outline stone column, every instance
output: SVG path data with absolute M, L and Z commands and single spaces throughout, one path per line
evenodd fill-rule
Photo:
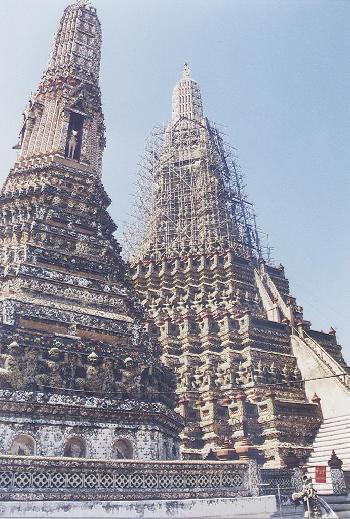
M 245 441 L 245 433 L 246 435 L 245 426 L 246 419 L 245 412 L 245 402 L 247 397 L 243 391 L 238 391 L 235 395 L 235 399 L 237 407 L 237 413 L 232 418 L 234 419 L 230 420 L 230 424 L 238 423 L 240 426 L 240 428 L 234 431 L 233 436 L 235 441 Z
M 301 491 L 301 490 L 303 486 L 303 482 L 304 470 L 299 467 L 294 467 L 293 470 L 292 477 L 291 475 L 291 480 L 293 488 L 297 491 Z
M 221 461 L 225 461 L 237 459 L 238 457 L 232 441 L 227 437 L 224 440 L 223 445 L 220 449 L 216 450 L 215 453 L 216 457 Z
M 328 461 L 328 465 L 330 469 L 331 480 L 333 488 L 333 495 L 347 495 L 347 491 L 345 479 L 344 474 L 342 467 L 343 463 L 341 459 L 340 460 L 333 449 L 330 460 Z
M 289 449 L 286 454 L 284 458 L 284 462 L 287 468 L 292 471 L 291 477 L 291 481 L 293 488 L 297 491 L 301 491 L 303 484 L 303 478 L 304 472 L 300 465 L 300 461 L 293 450 Z
M 247 474 L 249 490 L 251 496 L 255 497 L 260 495 L 260 486 L 261 481 L 260 468 L 258 463 L 259 457 L 259 453 L 257 448 L 253 446 L 250 440 L 245 438 L 236 444 L 236 451 L 241 461 L 245 461 L 247 464 Z
M 248 473 L 249 487 L 252 498 L 260 495 L 260 487 L 261 481 L 260 470 L 257 459 L 252 457 L 248 459 Z

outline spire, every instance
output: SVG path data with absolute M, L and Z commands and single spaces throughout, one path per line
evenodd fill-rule
M 48 75 L 54 75 L 58 73 L 66 75 L 68 74 L 82 77 L 86 80 L 91 80 L 98 81 L 100 63 L 101 43 L 101 30 L 99 21 L 96 14 L 96 9 L 88 4 L 88 0 L 79 0 L 66 8 L 62 17 L 56 34 L 54 40 L 46 72 L 44 78 Z
M 130 231 L 130 243 L 134 250 L 134 258 L 150 255 L 156 257 L 173 254 L 184 250 L 196 253 L 200 250 L 217 251 L 220 246 L 224 251 L 230 246 L 238 256 L 250 257 L 257 246 L 255 238 L 254 215 L 246 203 L 242 181 L 234 155 L 216 126 L 204 117 L 199 86 L 190 76 L 189 66 L 185 62 L 182 77 L 176 85 L 173 94 L 172 120 L 162 131 L 156 130 L 148 145 L 140 176 L 139 195 L 136 212 L 138 220 Z M 152 178 L 152 183 L 147 180 Z
M 190 70 L 189 65 L 185 62 L 183 69 L 183 73 L 182 77 L 175 87 L 173 92 L 172 101 L 172 121 L 174 122 L 183 117 L 190 119 L 201 119 L 203 116 L 202 100 L 199 85 L 194 80 L 190 78 Z
M 103 450 L 91 448 L 88 456 L 109 458 L 121 427 L 126 430 L 131 422 L 135 428 L 132 453 L 128 451 L 128 457 L 144 457 L 143 439 L 138 440 L 136 429 L 142 431 L 150 447 L 154 446 L 153 431 L 157 430 L 157 440 L 177 451 L 177 431 L 181 430 L 180 420 L 171 410 L 174 406 L 174 388 L 172 371 L 164 369 L 159 359 L 160 347 L 144 332 L 143 312 L 130 285 L 125 264 L 120 255 L 120 246 L 113 235 L 116 227 L 107 211 L 110 201 L 100 179 L 104 132 L 98 77 L 100 42 L 100 26 L 94 9 L 81 1 L 66 8 L 59 26 L 48 68 L 38 89 L 30 100 L 18 145 L 19 155 L 0 192 L 0 331 L 1 345 L 0 394 L 6 391 L 11 402 L 14 419 L 35 430 L 37 439 L 44 445 L 45 428 L 30 407 L 22 405 L 29 399 L 41 400 L 44 392 L 48 420 L 53 434 L 62 435 L 61 445 L 52 451 L 40 450 L 42 456 L 74 455 L 71 443 L 63 443 L 75 424 L 79 425 L 79 453 L 85 455 L 90 430 L 87 424 L 80 428 L 82 415 L 97 428 L 101 437 L 108 431 L 110 441 Z M 3 427 L 4 408 L 0 401 L 1 437 L 10 435 L 14 424 Z M 102 413 L 109 413 L 108 420 L 115 425 L 115 434 L 107 426 L 100 410 L 106 401 L 111 403 Z M 94 395 L 96 401 L 87 414 L 84 396 Z M 63 393 L 69 408 L 69 424 L 61 403 Z M 125 399 L 129 402 L 127 416 L 123 410 Z M 154 455 L 160 458 L 166 451 L 162 449 Z
M 182 79 L 186 79 L 190 77 L 190 69 L 188 63 L 185 63 L 183 69 L 183 74 Z
M 38 165 L 53 159 L 66 162 L 95 174 L 101 174 L 102 153 L 105 145 L 104 134 L 104 126 L 99 85 L 99 76 L 101 45 L 101 29 L 95 8 L 90 5 L 87 0 L 78 0 L 65 9 L 55 36 L 47 67 L 37 90 L 30 100 L 24 115 L 24 119 L 18 142 L 15 147 L 18 151 L 17 164 L 26 165 L 26 161 L 34 159 Z

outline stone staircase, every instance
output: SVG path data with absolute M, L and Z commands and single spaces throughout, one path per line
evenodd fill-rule
M 322 424 L 315 439 L 312 452 L 307 465 L 309 473 L 319 494 L 329 505 L 336 515 L 330 514 L 323 517 L 336 517 L 339 519 L 350 519 L 350 496 L 334 496 L 330 475 L 330 470 L 328 466 L 328 462 L 334 449 L 336 454 L 343 462 L 343 470 L 350 472 L 350 414 L 332 418 L 326 418 Z M 291 504 L 283 504 L 281 512 L 278 510 L 272 517 L 275 519 L 293 519 L 300 518 L 304 515 L 302 506 L 296 507 Z M 326 466 L 326 483 L 315 483 L 315 466 Z
M 332 418 L 326 418 L 322 424 L 315 439 L 312 452 L 308 461 L 308 471 L 314 482 L 315 487 L 320 495 L 329 495 L 333 493 L 328 462 L 334 449 L 337 456 L 343 461 L 343 470 L 350 470 L 350 414 Z M 326 466 L 326 483 L 315 483 L 315 466 Z
M 327 495 L 326 500 L 329 505 L 336 514 L 339 519 L 349 519 L 350 517 L 350 497 L 346 496 L 328 496 Z

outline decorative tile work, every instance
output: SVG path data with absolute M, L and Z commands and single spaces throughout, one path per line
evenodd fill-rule
M 78 467 L 76 461 L 54 459 L 48 460 L 0 457 L 0 498 L 26 500 L 57 499 L 58 492 L 61 499 L 86 499 L 90 500 L 105 499 L 118 496 L 118 500 L 154 498 L 162 499 L 191 497 L 240 496 L 255 495 L 251 487 L 252 481 L 246 477 L 247 464 L 239 462 L 216 463 L 200 462 L 109 462 L 81 460 Z
M 175 377 L 160 361 L 160 345 L 144 331 L 144 312 L 127 277 L 127 267 L 121 256 L 121 249 L 113 234 L 117 228 L 107 211 L 110 201 L 101 182 L 102 155 L 105 145 L 105 132 L 99 84 L 101 30 L 95 9 L 83 2 L 75 3 L 65 9 L 56 34 L 48 64 L 38 88 L 29 100 L 17 146 L 18 157 L 0 192 L 0 453 L 6 454 L 103 458 L 175 459 L 179 456 L 179 433 L 183 422 L 175 412 Z M 37 474 L 30 484 L 39 488 L 47 483 L 47 474 Z M 18 487 L 26 487 L 27 475 L 23 473 L 17 478 Z M 79 485 L 80 474 L 70 476 L 73 485 Z M 94 480 L 91 474 L 85 485 L 92 485 Z

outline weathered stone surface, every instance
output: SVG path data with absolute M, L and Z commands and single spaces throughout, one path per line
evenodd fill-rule
M 178 441 L 181 419 L 174 412 L 174 376 L 159 360 L 160 346 L 144 330 L 143 311 L 126 276 L 127 268 L 120 255 L 120 247 L 113 235 L 116 227 L 107 211 L 110 202 L 101 182 L 102 153 L 105 145 L 104 128 L 99 81 L 101 30 L 95 9 L 84 2 L 76 2 L 65 9 L 54 43 L 49 62 L 38 88 L 29 101 L 17 149 L 17 160 L 4 183 L 0 196 L 0 454 L 105 458 L 175 459 L 179 455 Z
M 290 293 L 283 266 L 273 266 L 264 261 L 237 162 L 217 127 L 204 116 L 199 85 L 190 77 L 187 64 L 183 76 L 174 89 L 171 121 L 163 128 L 157 130 L 148 145 L 146 160 L 140 174 L 140 209 L 146 204 L 137 247 L 133 250 L 131 278 L 149 315 L 148 331 L 161 342 L 164 362 L 177 374 L 178 410 L 185 419 L 185 427 L 181 435 L 183 456 L 190 458 L 206 457 L 210 451 L 221 452 L 228 437 L 234 447 L 246 438 L 259 450 L 267 467 L 281 467 L 290 448 L 299 461 L 305 460 L 311 452 L 312 442 L 322 420 L 322 405 L 312 400 L 308 386 L 306 394 L 302 375 L 310 373 L 303 365 L 303 350 L 309 367 L 311 351 L 315 351 L 315 364 L 328 366 L 325 372 L 319 368 L 314 375 L 349 373 L 333 330 L 327 333 L 313 331 L 303 317 L 303 310 Z M 322 383 L 322 387 L 340 386 L 335 397 L 327 396 L 338 410 L 350 397 L 350 378 L 348 374 L 345 380 L 339 379 L 333 383 Z M 316 381 L 310 384 L 319 395 Z M 342 395 L 341 403 L 334 402 Z
M 137 502 L 96 502 L 92 503 L 48 501 L 27 504 L 21 503 L 0 503 L 0 517 L 20 518 L 48 517 L 53 518 L 98 518 L 139 519 L 212 519 L 216 517 L 223 519 L 269 519 L 276 511 L 276 501 L 274 496 L 264 496 L 252 498 L 235 498 L 171 500 L 152 500 Z
M 146 498 L 173 499 L 246 496 L 257 495 L 257 466 L 250 462 L 159 461 L 131 460 L 71 459 L 54 458 L 1 456 L 0 461 L 0 494 L 1 500 L 37 501 L 43 499 L 57 499 L 66 500 L 83 499 L 88 501 L 117 499 L 122 500 L 141 500 Z

